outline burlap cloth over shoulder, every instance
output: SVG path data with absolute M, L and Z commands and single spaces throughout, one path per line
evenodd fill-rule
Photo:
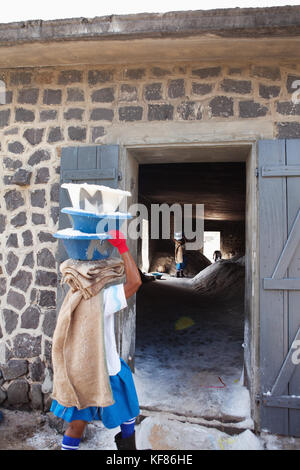
M 80 261 L 69 259 L 63 262 L 60 267 L 62 274 L 62 281 L 68 284 L 70 288 L 64 299 L 58 318 L 53 338 L 52 353 L 52 360 L 54 373 L 52 398 L 62 405 L 67 407 L 76 406 L 79 410 L 91 406 L 109 406 L 114 403 L 106 363 L 104 336 L 103 298 L 103 287 L 124 282 L 124 262 L 118 258 L 111 258 L 96 261 Z

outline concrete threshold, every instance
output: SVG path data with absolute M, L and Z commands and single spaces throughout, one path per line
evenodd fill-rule
M 254 425 L 252 419 L 239 418 L 235 416 L 222 417 L 217 418 L 209 417 L 197 417 L 189 415 L 184 415 L 180 413 L 172 412 L 167 412 L 155 407 L 140 407 L 140 415 L 138 418 L 138 423 L 142 422 L 145 418 L 150 417 L 157 417 L 162 416 L 168 420 L 172 420 L 179 421 L 183 423 L 197 424 L 209 428 L 213 428 L 225 433 L 229 435 L 237 435 L 247 430 L 254 430 Z

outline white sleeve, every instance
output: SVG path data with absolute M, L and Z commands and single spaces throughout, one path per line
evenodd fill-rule
M 127 307 L 127 301 L 125 296 L 124 285 L 122 284 L 117 284 L 104 289 L 103 299 L 104 305 L 104 315 L 110 315 L 114 313 Z

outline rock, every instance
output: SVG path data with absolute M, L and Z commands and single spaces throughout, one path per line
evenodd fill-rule
M 7 400 L 10 405 L 24 404 L 29 402 L 29 395 L 28 397 L 29 386 L 26 380 L 22 379 L 18 379 L 20 380 L 16 380 L 10 384 L 7 390 Z
M 20 358 L 25 358 L 36 357 L 41 354 L 41 336 L 34 337 L 26 333 L 16 335 L 13 339 L 13 343 L 14 347 L 13 352 L 15 357 Z
M 7 381 L 18 378 L 19 377 L 26 374 L 28 370 L 28 364 L 27 360 L 11 360 L 6 364 L 1 366 L 4 380 Z

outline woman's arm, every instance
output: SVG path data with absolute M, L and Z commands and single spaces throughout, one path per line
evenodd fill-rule
M 110 243 L 117 248 L 119 252 L 122 257 L 124 264 L 126 279 L 124 286 L 125 295 L 127 299 L 136 293 L 142 283 L 138 269 L 134 260 L 127 246 L 125 237 L 123 233 L 118 231 L 113 230 L 108 233 L 114 238 L 108 240 Z
M 142 284 L 139 272 L 131 253 L 128 250 L 121 255 L 124 262 L 125 271 L 126 277 L 126 283 L 124 284 L 124 288 L 126 299 L 130 297 L 135 294 L 141 285 Z

